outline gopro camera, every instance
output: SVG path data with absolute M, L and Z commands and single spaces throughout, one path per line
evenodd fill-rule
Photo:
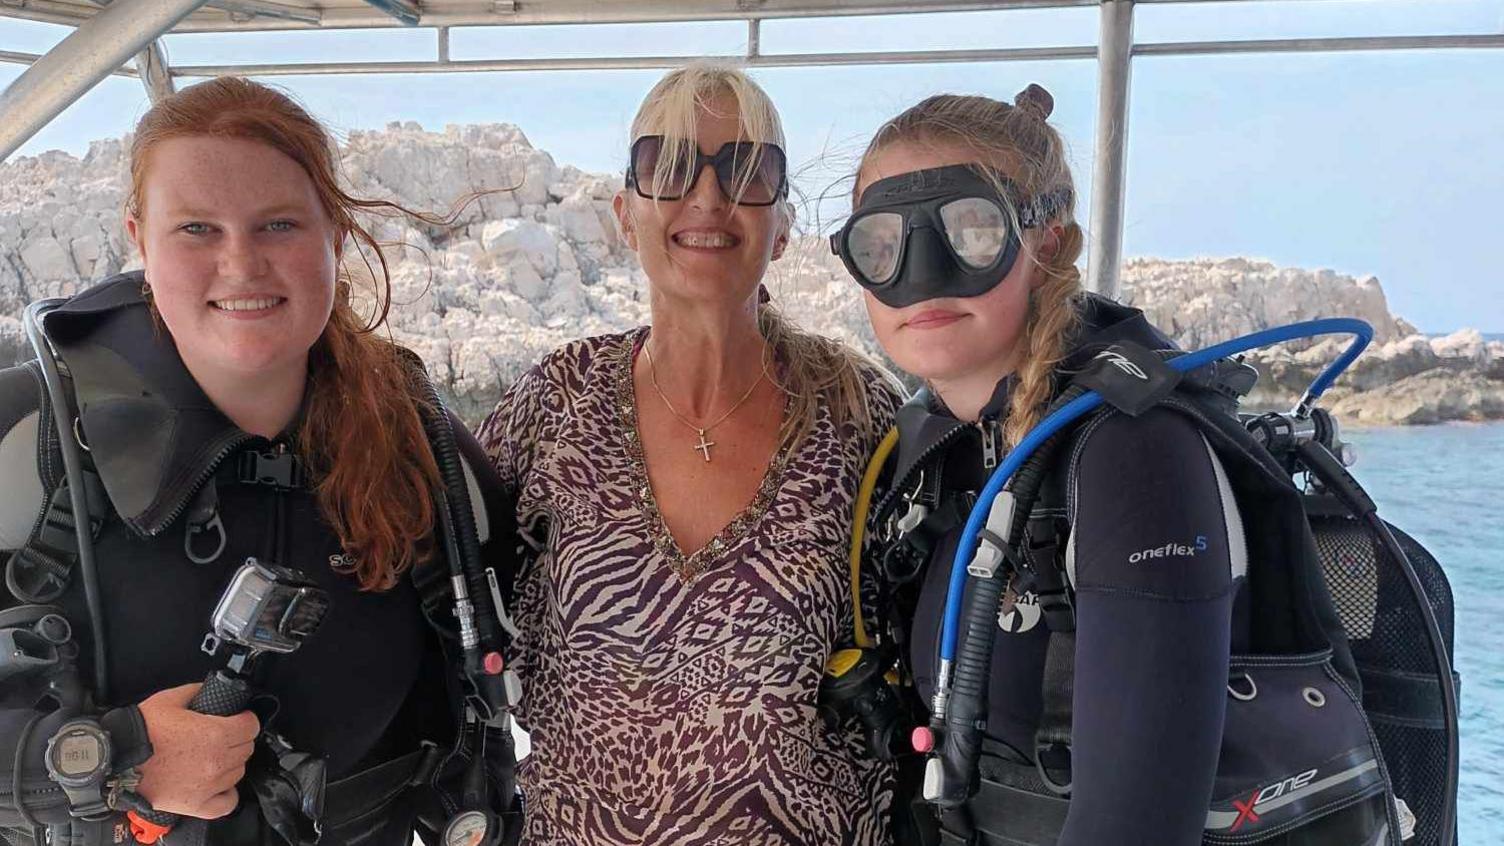
M 206 651 L 215 652 L 220 642 L 229 643 L 258 652 L 291 653 L 320 626 L 329 607 L 328 594 L 305 575 L 289 568 L 263 563 L 249 557 L 236 573 L 211 616 L 212 633 L 206 641 Z

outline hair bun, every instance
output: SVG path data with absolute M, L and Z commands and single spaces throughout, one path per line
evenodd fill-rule
M 1015 107 L 1024 109 L 1033 113 L 1042 120 L 1046 119 L 1052 114 L 1054 103 L 1053 96 L 1043 87 L 1035 83 L 1031 83 L 1016 95 L 1014 103 Z

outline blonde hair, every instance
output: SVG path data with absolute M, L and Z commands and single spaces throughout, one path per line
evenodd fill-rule
M 848 421 L 869 434 L 874 427 L 866 382 L 873 377 L 897 385 L 876 363 L 838 341 L 808 332 L 795 325 L 764 297 L 757 307 L 757 326 L 781 368 L 774 368 L 769 375 L 790 400 L 780 433 L 781 447 L 791 449 L 813 429 L 822 404 L 827 406 L 837 427 Z M 734 101 L 741 134 L 751 140 L 785 147 L 780 117 L 767 93 L 742 71 L 728 64 L 697 62 L 667 73 L 647 94 L 632 123 L 630 142 L 651 134 L 665 135 L 661 160 L 692 163 L 697 153 L 697 124 L 700 116 L 712 110 L 715 99 L 728 97 Z M 772 206 L 781 226 L 790 228 L 795 215 L 786 195 Z M 659 168 L 654 178 L 654 194 L 662 193 L 665 168 Z M 739 199 L 747 184 L 739 183 L 733 199 Z
M 863 155 L 859 174 L 873 154 L 894 144 L 929 144 L 974 152 L 975 170 L 1003 191 L 1002 178 L 994 168 L 1006 167 L 1010 181 L 1025 194 L 1017 199 L 1026 204 L 1057 192 L 1066 198 L 1056 205 L 1049 221 L 1062 227 L 1057 251 L 1046 262 L 1027 251 L 1025 255 L 1043 271 L 1046 280 L 1029 295 L 1029 312 L 1020 341 L 1023 351 L 1003 433 L 1008 444 L 1017 444 L 1039 420 L 1055 393 L 1053 373 L 1066 354 L 1078 320 L 1082 281 L 1076 263 L 1085 242 L 1075 215 L 1075 191 L 1062 137 L 1046 120 L 1054 103 L 1048 92 L 1036 85 L 1030 85 L 1010 104 L 986 97 L 944 94 L 927 98 L 882 125 Z

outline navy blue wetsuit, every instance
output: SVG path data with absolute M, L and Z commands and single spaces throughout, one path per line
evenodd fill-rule
M 1174 411 L 1158 407 L 1135 419 L 1118 413 L 1097 418 L 1075 437 L 1066 501 L 1072 528 L 1066 557 L 1076 593 L 1076 637 L 1071 759 L 1072 795 L 1059 846 L 1199 844 L 1211 796 L 1222 734 L 1234 600 L 1243 560 L 1241 524 L 1211 450 L 1193 424 Z M 1049 632 L 1027 593 L 1011 615 L 998 615 L 987 735 L 1032 761 Z M 940 541 L 929 561 L 915 608 L 910 657 L 918 691 L 928 704 L 932 693 L 946 585 L 960 528 Z M 958 441 L 947 462 L 948 488 L 977 490 L 984 479 L 978 438 Z M 1007 383 L 1003 383 L 983 416 L 1006 407 Z

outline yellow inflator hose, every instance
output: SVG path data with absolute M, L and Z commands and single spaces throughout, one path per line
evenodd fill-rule
M 874 490 L 881 472 L 889 456 L 898 443 L 899 437 L 897 427 L 891 429 L 878 445 L 865 471 L 855 505 L 849 557 L 850 573 L 850 587 L 853 606 L 855 643 L 861 648 L 872 648 L 875 644 L 868 635 L 862 613 L 860 574 L 865 528 Z

